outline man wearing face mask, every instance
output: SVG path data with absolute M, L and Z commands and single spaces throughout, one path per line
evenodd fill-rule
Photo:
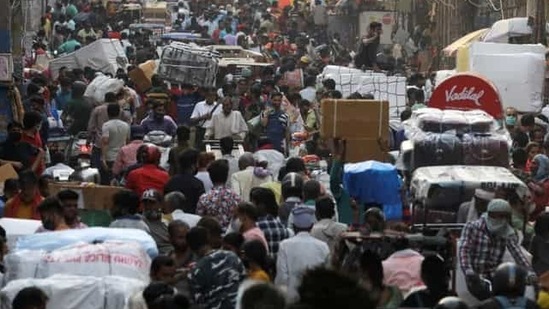
M 518 113 L 516 109 L 512 107 L 508 107 L 506 110 L 505 115 L 505 126 L 509 132 L 512 132 L 515 128 L 517 124 L 517 121 Z
M 149 228 L 151 237 L 155 240 L 160 254 L 165 256 L 173 250 L 173 246 L 171 245 L 167 225 L 162 222 L 162 203 L 163 199 L 161 193 L 153 189 L 148 189 L 143 194 L 141 198 L 142 206 L 144 210 L 143 213 L 144 221 Z
M 465 223 L 470 221 L 477 220 L 481 214 L 485 212 L 488 204 L 491 200 L 495 198 L 495 194 L 496 193 L 481 189 L 476 189 L 473 197 L 471 201 L 462 203 L 458 211 L 457 218 L 457 223 Z
M 511 225 L 512 208 L 507 201 L 500 199 L 494 199 L 488 204 L 487 211 L 479 219 L 466 224 L 464 228 L 460 239 L 459 254 L 459 262 L 465 275 L 467 287 L 471 294 L 481 301 L 490 297 L 490 293 L 480 278 L 491 279 L 496 269 L 502 262 L 505 251 L 507 248 L 517 264 L 532 272 L 532 266 L 523 253 L 520 247 L 517 234 Z
M 152 106 L 152 113 L 144 119 L 142 120 L 141 125 L 145 131 L 145 135 L 146 134 L 152 131 L 161 131 L 173 137 L 176 133 L 177 127 L 174 120 L 170 116 L 166 115 L 165 104 L 161 101 L 152 100 L 154 101 L 148 103 Z

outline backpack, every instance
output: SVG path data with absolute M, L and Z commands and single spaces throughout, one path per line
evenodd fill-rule
M 495 299 L 500 306 L 504 309 L 524 309 L 526 308 L 527 300 L 525 297 L 521 297 L 514 299 L 514 302 L 511 302 L 508 297 L 502 296 L 495 296 Z

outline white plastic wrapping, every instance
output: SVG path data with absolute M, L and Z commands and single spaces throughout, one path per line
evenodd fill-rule
M 385 100 L 389 102 L 390 109 L 389 114 L 389 118 L 399 118 L 401 113 L 406 107 L 406 78 L 401 76 L 387 76 L 387 74 L 370 71 L 364 71 L 352 68 L 330 65 L 324 68 L 322 73 L 317 76 L 317 82 L 319 83 L 326 79 L 333 79 L 336 84 L 336 90 L 340 91 L 344 99 L 356 91 L 362 94 L 372 94 L 376 100 Z
M 519 112 L 528 113 L 535 113 L 540 112 L 543 104 L 543 98 L 542 98 L 545 75 L 545 56 L 546 48 L 540 44 L 536 45 L 520 44 L 503 44 L 476 42 L 471 45 L 469 52 L 469 70 L 483 76 L 492 82 L 498 90 L 502 103 L 503 109 L 510 107 L 515 107 Z
M 5 281 L 27 278 L 47 278 L 56 274 L 103 277 L 108 276 L 119 276 L 148 282 L 151 259 L 137 242 L 106 242 L 101 244 L 90 244 L 82 243 L 55 250 L 51 252 L 26 250 L 16 251 L 6 256 L 6 267 L 8 271 Z
M 159 75 L 169 81 L 184 84 L 196 85 L 202 87 L 214 87 L 219 66 L 219 53 L 198 46 L 193 44 L 187 44 L 176 42 L 172 42 L 169 46 L 165 47 L 162 53 L 158 70 Z
M 99 75 L 93 79 L 86 89 L 84 96 L 92 99 L 96 102 L 104 102 L 105 98 L 105 94 L 111 92 L 116 94 L 120 92 L 124 87 L 124 81 L 103 75 Z
M 95 70 L 111 74 L 114 76 L 119 68 L 126 69 L 128 62 L 124 49 L 118 39 L 99 39 L 90 44 L 83 47 L 69 54 L 63 55 L 49 62 L 49 68 L 53 79 L 57 79 L 59 74 L 59 69 L 63 67 L 70 69 L 90 67 Z
M 34 234 L 22 237 L 18 240 L 14 249 L 16 251 L 27 249 L 32 250 L 45 250 L 49 252 L 58 249 L 74 244 L 82 242 L 89 243 L 93 243 L 109 241 L 117 241 L 138 242 L 151 258 L 153 258 L 158 255 L 158 250 L 155 242 L 149 234 L 144 231 L 136 229 L 128 229 L 106 228 L 94 227 L 85 229 L 76 229 L 63 231 Z
M 126 278 L 114 277 L 110 276 L 101 278 L 95 277 L 60 275 L 56 275 L 46 279 L 23 279 L 10 282 L 9 284 L 0 291 L 2 309 L 11 309 L 11 304 L 18 292 L 24 288 L 34 286 L 39 288 L 45 292 L 49 299 L 46 309 L 128 309 L 128 299 L 134 294 L 144 289 L 147 283 L 142 281 Z

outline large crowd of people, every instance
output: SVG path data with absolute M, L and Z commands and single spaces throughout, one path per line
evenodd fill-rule
M 326 79 L 317 84 L 317 76 L 325 65 L 334 64 L 394 72 L 401 70 L 402 60 L 379 52 L 381 24 L 374 22 L 368 26 L 367 35 L 360 39 L 354 61 L 339 43 L 337 34 L 328 39 L 324 18 L 334 3 L 310 5 L 298 1 L 282 9 L 275 3 L 241 1 L 234 4 L 212 4 L 195 0 L 173 6 L 172 29 L 198 33 L 215 44 L 240 46 L 263 53 L 274 64 L 260 69 L 244 68 L 237 74 L 226 74 L 215 87 L 168 83 L 158 75 L 152 75 L 150 89 L 140 89 L 127 74 L 141 63 L 158 57 L 150 31 L 129 31 L 130 20 L 121 19 L 100 1 L 64 0 L 47 9 L 26 65 L 35 66 L 40 55 L 57 55 L 73 52 L 101 38 L 119 39 L 131 64 L 114 75 L 89 68 L 61 68 L 56 79 L 47 71 L 17 77 L 25 115 L 9 123 L 7 140 L 0 145 L 0 163 L 13 165 L 19 178 L 4 181 L 2 217 L 39 220 L 43 223 L 36 233 L 89 228 L 78 215 L 79 193 L 68 189 L 50 195 L 50 182 L 59 180 L 58 170 L 82 176 L 82 169 L 98 169 L 96 183 L 121 188 L 112 198 L 108 227 L 144 230 L 153 238 L 160 254 L 152 260 L 149 286 L 128 300 L 128 308 L 170 309 L 175 308 L 239 309 L 258 308 L 469 308 L 450 288 L 452 268 L 440 254 L 419 252 L 405 238 L 412 230 L 407 222 L 386 222 L 382 205 L 359 205 L 343 187 L 343 164 L 347 161 L 345 140 L 320 138 L 321 117 L 318 111 L 322 98 L 342 99 L 333 79 Z M 469 291 L 479 301 L 479 308 L 549 308 L 549 285 L 545 284 L 549 263 L 545 257 L 549 228 L 549 216 L 544 208 L 549 202 L 549 119 L 543 115 L 521 115 L 509 107 L 504 124 L 513 137 L 512 172 L 529 187 L 534 197 L 532 210 L 523 211 L 527 202 L 508 192 L 476 189 L 472 202 L 463 203 L 457 213 L 458 223 L 465 223 L 456 254 Z M 60 131 L 75 136 L 85 132 L 87 152 L 80 153 L 78 165 L 70 164 L 63 153 L 49 150 L 50 135 Z M 426 104 L 425 77 L 417 73 L 410 78 L 406 110 L 401 113 L 402 122 Z M 100 102 L 84 95 L 89 84 L 96 78 L 106 75 L 124 81 L 124 89 L 117 93 L 107 92 Z M 48 298 L 39 288 L 25 288 L 13 300 L 12 309 L 45 308 Z M 354 243 L 345 237 L 380 233 L 394 235 L 399 240 L 389 253 L 372 246 Z M 303 156 L 309 154 L 328 162 L 329 182 L 323 182 L 310 173 Z M 528 284 L 539 286 L 537 303 L 522 297 Z M 155 145 L 146 136 L 161 131 L 169 144 Z M 402 130 L 392 134 L 390 148 L 397 149 L 405 137 Z M 5 230 L 0 241 L 0 259 L 8 253 Z M 219 143 L 220 156 L 206 150 L 206 144 Z M 338 47 L 314 50 L 312 41 Z M 352 93 L 351 99 L 373 98 L 371 94 Z M 516 263 L 504 263 L 503 255 L 507 250 Z M 237 144 L 246 152 L 236 154 Z

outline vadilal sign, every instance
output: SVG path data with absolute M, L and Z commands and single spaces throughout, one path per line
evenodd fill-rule
M 430 107 L 442 109 L 469 110 L 479 109 L 485 111 L 496 119 L 502 119 L 503 115 L 503 109 L 497 88 L 488 80 L 478 75 L 471 73 L 460 73 L 452 76 L 446 79 L 435 88 L 430 98 L 428 105 Z

